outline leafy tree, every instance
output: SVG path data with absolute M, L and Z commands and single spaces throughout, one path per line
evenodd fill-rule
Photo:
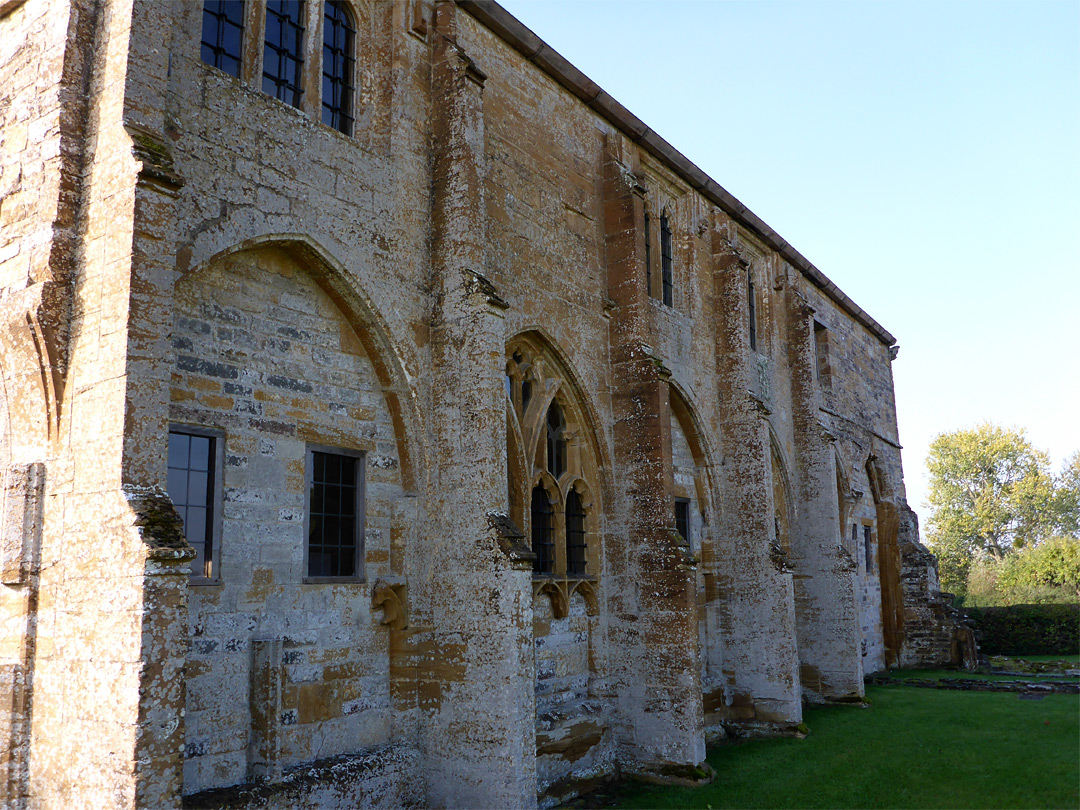
M 1014 550 L 1033 545 L 1055 534 L 1076 535 L 1080 497 L 1080 453 L 1074 454 L 1060 477 L 1053 476 L 1047 454 L 1033 447 L 1022 429 L 1004 428 L 988 423 L 938 436 L 931 442 L 927 465 L 930 474 L 928 543 L 938 556 L 943 589 L 963 593 L 972 561 L 986 555 L 999 560 Z

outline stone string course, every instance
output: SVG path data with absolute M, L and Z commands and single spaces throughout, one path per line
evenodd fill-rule
M 553 806 L 618 773 L 683 783 L 705 780 L 705 741 L 729 733 L 792 733 L 806 703 L 858 701 L 866 675 L 897 665 L 937 666 L 975 661 L 970 632 L 949 607 L 906 500 L 892 381 L 893 337 L 770 228 L 492 1 L 344 2 L 357 23 L 356 131 L 349 137 L 320 123 L 321 46 L 309 48 L 299 109 L 261 93 L 263 2 L 247 2 L 240 79 L 201 62 L 202 5 L 141 0 L 0 0 L 0 686 L 0 806 L 18 808 Z M 310 448 L 334 447 L 362 455 L 362 553 L 359 577 L 333 582 L 306 577 Z M 220 444 L 212 578 L 190 576 L 194 553 L 167 487 L 169 427 L 209 431 Z M 534 498 L 552 498 L 553 571 L 533 574 Z M 565 497 L 573 490 L 584 508 L 585 573 L 567 570 Z M 662 303 L 660 219 L 671 227 L 672 306 Z M 322 4 L 310 3 L 307 33 L 318 44 Z M 675 524 L 675 498 L 690 503 L 685 539 Z M 747 299 L 753 294 L 758 327 L 751 342 Z

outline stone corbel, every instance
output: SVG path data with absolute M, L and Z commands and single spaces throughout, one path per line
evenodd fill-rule
M 381 623 L 388 626 L 393 630 L 400 631 L 408 628 L 407 587 L 406 583 L 394 583 L 379 579 L 374 584 L 372 594 L 372 606 L 377 609 L 381 608 L 384 614 Z
M 732 240 L 719 237 L 720 249 L 714 251 L 714 272 L 719 273 L 727 272 L 733 269 L 738 269 L 744 271 L 751 266 L 751 261 Z
M 489 526 L 495 534 L 500 547 L 509 560 L 512 568 L 516 570 L 532 570 L 535 555 L 526 540 L 525 534 L 508 515 L 498 512 L 489 512 L 487 516 Z
M 772 414 L 772 410 L 765 400 L 760 397 L 753 391 L 747 390 L 747 394 L 752 406 L 761 417 L 767 419 Z
M 133 124 L 126 124 L 125 128 L 132 142 L 132 154 L 141 164 L 138 174 L 138 183 L 149 185 L 170 196 L 177 197 L 184 184 L 183 178 L 176 172 L 171 151 L 160 134 Z
M 809 317 L 815 314 L 817 310 L 802 293 L 794 289 L 791 290 L 792 300 L 797 312 L 804 317 Z
M 508 309 L 510 305 L 501 297 L 493 283 L 483 275 L 471 269 L 463 270 L 464 284 L 467 295 L 477 294 L 483 296 L 487 303 L 499 310 Z
M 650 346 L 646 344 L 640 344 L 640 352 L 650 359 L 662 380 L 667 380 L 671 378 L 672 374 L 671 370 L 667 367 L 665 362 L 655 350 Z
M 821 438 L 829 442 L 835 443 L 838 439 L 831 430 L 831 428 L 821 420 L 817 420 L 817 424 L 821 434 Z

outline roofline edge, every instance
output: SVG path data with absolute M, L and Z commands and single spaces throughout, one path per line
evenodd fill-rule
M 888 347 L 896 344 L 896 338 L 840 289 L 822 272 L 755 214 L 672 145 L 661 137 L 541 39 L 530 29 L 494 0 L 454 0 L 459 6 L 594 111 L 659 160 L 689 185 L 738 222 L 753 231 L 790 264 L 801 272 L 826 295 Z

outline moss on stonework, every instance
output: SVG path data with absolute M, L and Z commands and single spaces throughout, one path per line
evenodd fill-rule
M 183 523 L 171 500 L 162 492 L 155 490 L 126 493 L 134 515 L 134 524 L 140 531 L 141 538 L 151 549 L 170 549 L 189 552 L 191 558 L 195 557 L 195 552 L 187 542 L 183 529 Z
M 129 134 L 140 158 L 153 163 L 158 166 L 172 168 L 173 164 L 173 157 L 165 145 L 149 134 L 129 129 Z

